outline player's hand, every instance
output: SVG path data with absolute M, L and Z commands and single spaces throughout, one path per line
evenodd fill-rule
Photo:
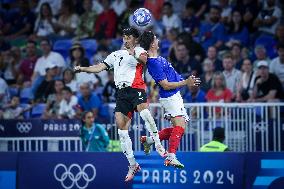
M 196 77 L 193 75 L 192 75 L 188 77 L 187 82 L 189 86 L 199 86 L 201 82 L 200 78 Z
M 81 67 L 79 66 L 75 66 L 73 69 L 75 73 L 81 72 Z

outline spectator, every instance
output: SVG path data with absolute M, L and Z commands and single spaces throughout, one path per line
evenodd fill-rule
M 232 93 L 233 94 L 232 99 L 235 99 L 237 92 L 237 88 L 241 78 L 241 72 L 235 68 L 234 67 L 234 63 L 231 54 L 225 54 L 223 57 L 223 65 L 224 69 L 223 73 L 225 78 L 226 84 Z
M 81 136 L 83 147 L 83 149 L 87 152 L 103 152 L 107 151 L 107 147 L 109 144 L 110 140 L 108 134 L 105 129 L 101 124 L 95 123 L 95 117 L 92 111 L 88 111 L 84 113 L 82 117 L 83 126 L 81 128 Z
M 0 107 L 4 107 L 2 106 L 8 102 L 9 95 L 8 97 L 8 86 L 6 82 L 3 78 L 0 77 Z
M 229 27 L 227 31 L 227 40 L 226 45 L 229 47 L 231 47 L 236 43 L 244 45 L 248 45 L 249 39 L 249 34 L 247 29 L 244 25 L 241 14 L 238 10 L 234 10 L 232 13 L 232 20 L 229 24 Z
M 65 86 L 62 90 L 62 95 L 63 97 L 60 103 L 59 112 L 58 118 L 61 119 L 70 119 L 74 118 L 76 114 L 75 110 L 78 103 L 78 98 L 74 95 L 73 95 L 72 91 L 69 87 Z
M 209 21 L 201 24 L 199 35 L 199 40 L 201 43 L 204 49 L 207 50 L 209 46 L 216 46 L 214 47 L 219 48 L 222 46 L 225 39 L 224 38 L 225 34 L 224 36 L 225 29 L 224 26 L 220 21 L 220 8 L 215 6 L 212 6 L 210 9 L 209 17 Z
M 225 133 L 224 128 L 218 127 L 216 127 L 213 132 L 213 137 L 212 141 L 204 145 L 200 148 L 200 152 L 221 152 L 230 151 L 227 145 L 223 144 L 225 137 Z
M 96 36 L 99 40 L 101 38 L 105 38 L 107 39 L 115 37 L 117 20 L 117 17 L 113 9 L 111 8 L 110 7 L 110 0 L 102 0 L 103 10 L 104 11 L 100 14 L 99 15 L 95 25 L 95 32 Z
M 275 0 L 266 0 L 266 5 L 268 6 L 264 6 L 260 11 L 257 18 L 254 22 L 254 26 L 257 27 L 260 32 L 265 32 L 263 33 L 274 35 L 277 26 L 280 22 L 280 18 L 282 13 L 280 8 L 275 5 Z
M 241 67 L 243 60 L 242 61 L 241 47 L 239 43 L 234 43 L 236 44 L 233 44 L 231 48 L 231 52 L 234 64 L 234 67 L 239 70 L 241 69 Z
M 162 15 L 161 15 L 163 7 L 164 1 L 165 0 L 145 0 L 144 3 L 144 7 L 148 9 L 149 9 L 153 16 L 155 20 L 159 21 L 160 20 Z
M 165 2 L 163 5 L 163 11 L 162 22 L 163 28 L 165 31 L 166 32 L 172 29 L 179 29 L 177 30 L 181 31 L 181 21 L 178 15 L 174 13 L 173 12 L 173 8 L 171 3 L 169 2 Z
M 10 39 L 15 39 L 19 37 L 26 36 L 32 34 L 33 29 L 34 27 L 35 17 L 34 13 L 31 12 L 29 6 L 29 1 L 25 0 L 20 0 L 19 3 L 19 11 L 14 14 L 13 16 L 11 25 L 12 25 L 7 37 Z
M 252 33 L 256 31 L 255 26 L 254 28 L 253 23 L 258 14 L 259 10 L 259 4 L 254 1 L 256 0 L 237 0 L 236 9 L 241 13 L 244 23 L 245 27 L 249 30 L 250 33 Z
M 276 29 L 275 37 L 278 43 L 284 43 L 284 23 L 280 24 L 279 24 Z
M 55 30 L 58 36 L 55 36 L 55 38 L 69 38 L 74 36 L 76 28 L 78 27 L 79 19 L 78 15 L 76 14 L 74 10 L 75 8 L 73 2 L 73 1 L 66 0 L 62 0 L 62 3 L 60 11 L 60 15 L 57 23 L 53 24 Z
M 210 0 L 197 0 L 199 1 L 193 0 L 189 0 L 195 3 L 195 10 L 196 8 L 195 13 L 196 11 L 195 16 L 198 18 L 203 19 L 205 14 L 208 12 L 210 3 Z
M 256 56 L 256 60 L 254 61 L 253 66 L 255 69 L 257 66 L 258 62 L 264 60 L 268 62 L 269 65 L 270 61 L 270 60 L 268 56 L 267 55 L 265 47 L 262 45 L 257 45 L 254 50 L 255 56 Z
M 277 76 L 271 73 L 269 73 L 269 66 L 267 61 L 259 61 L 257 65 L 259 75 L 260 76 L 256 77 L 256 81 L 252 97 L 248 100 L 251 102 L 275 102 L 280 101 L 284 99 L 284 96 L 282 87 L 281 83 L 277 77 Z
M 65 61 L 62 56 L 59 53 L 51 51 L 51 47 L 52 45 L 50 41 L 46 38 L 45 38 L 41 40 L 40 44 L 41 50 L 43 54 L 36 62 L 32 77 L 33 90 L 36 91 L 36 89 L 43 79 L 46 74 L 46 70 L 45 68 L 48 63 L 51 63 L 56 65 L 57 66 L 57 70 L 56 71 L 55 76 L 60 76 L 61 74 L 62 69 L 65 67 Z
M 212 61 L 208 59 L 205 59 L 203 63 L 203 73 L 200 77 L 201 81 L 200 88 L 207 93 L 210 88 L 211 88 L 213 75 L 214 75 L 214 65 Z
M 93 2 L 92 0 L 84 0 L 83 3 L 83 7 L 85 11 L 80 17 L 78 26 L 76 29 L 76 36 L 80 39 L 85 38 L 89 38 L 94 36 L 94 28 L 97 17 L 97 13 L 96 12 L 92 10 L 92 6 Z
M 186 43 L 179 43 L 177 46 L 177 53 L 176 55 L 177 61 L 174 65 L 175 68 L 178 73 L 183 75 L 186 76 L 190 75 L 191 74 L 196 75 L 200 75 L 202 71 L 201 68 L 202 70 L 200 63 L 195 60 L 194 58 L 190 57 L 188 50 L 185 44 Z
M 35 23 L 34 30 L 35 38 L 46 37 L 55 33 L 53 25 L 54 24 L 57 22 L 53 15 L 52 10 L 49 3 L 47 2 L 46 2 L 42 4 L 40 8 L 40 12 L 37 18 Z
M 2 60 L 2 64 L 0 72 L 2 72 L 4 78 L 8 85 L 16 84 L 16 81 L 18 73 L 18 65 L 16 60 L 12 53 L 11 49 L 8 49 L 8 50 L 1 52 Z
M 206 94 L 202 89 L 201 90 L 199 86 L 192 86 L 188 85 L 185 93 L 183 96 L 184 101 L 187 103 L 197 103 L 206 102 Z
M 109 49 L 108 47 L 104 45 L 100 45 L 99 47 L 98 45 L 97 52 L 94 56 L 93 60 L 94 64 L 97 64 L 103 61 L 107 56 L 108 54 L 109 56 Z M 106 70 L 105 70 L 101 72 L 96 75 L 97 76 L 102 80 L 100 80 L 102 84 L 103 85 L 105 86 L 108 80 L 108 75 Z
M 279 43 L 277 46 L 278 54 L 279 56 L 272 60 L 270 64 L 270 72 L 276 75 L 280 80 L 282 84 L 283 90 L 284 88 L 284 43 Z
M 21 75 L 19 76 L 23 78 L 23 81 L 27 81 L 30 82 L 31 80 L 34 69 L 36 63 L 38 58 L 37 53 L 36 43 L 37 42 L 29 40 L 31 41 L 27 41 L 26 50 L 26 58 L 24 58 L 21 62 L 19 67 L 19 71 Z
M 49 4 L 52 10 L 52 13 L 56 16 L 58 15 L 62 4 L 62 0 L 55 0 L 57 1 L 51 0 L 39 0 L 37 7 L 35 12 L 38 13 L 40 13 L 40 10 L 42 6 L 42 4 L 47 3 Z
M 192 1 L 188 1 L 190 2 L 187 2 L 182 19 L 182 30 L 189 33 L 193 36 L 196 36 L 198 33 L 199 26 L 200 24 L 199 19 L 195 16 L 194 3 Z
M 215 72 L 212 81 L 212 85 L 211 89 L 207 92 L 206 97 L 207 101 L 210 102 L 231 102 L 233 95 L 231 91 L 226 87 L 226 83 L 225 78 L 222 72 Z
M 103 90 L 103 94 L 102 94 L 104 98 L 105 102 L 111 103 L 109 102 L 115 102 L 116 100 L 116 88 L 115 84 L 114 79 L 113 71 L 109 71 L 108 74 L 108 81 L 105 86 Z
M 79 97 L 78 102 L 83 111 L 92 111 L 95 117 L 96 118 L 98 114 L 98 110 L 101 105 L 101 101 L 97 95 L 93 93 L 92 93 L 91 89 L 91 85 L 88 83 L 81 83 L 80 86 L 80 90 L 81 94 Z
M 66 86 L 67 86 L 71 89 L 74 94 L 78 91 L 78 85 L 76 80 L 75 79 L 75 74 L 72 69 L 68 68 L 64 70 L 63 73 L 63 81 L 65 85 Z
M 18 96 L 13 96 L 10 103 L 6 105 L 3 106 L 3 110 L 2 119 L 23 119 L 22 112 L 23 114 L 24 110 L 20 105 L 20 101 Z M 0 114 L 0 120 L 1 118 L 1 112 Z
M 97 14 L 101 14 L 102 13 L 104 8 L 103 7 L 100 0 L 92 0 L 93 2 L 92 10 L 96 12 Z
M 79 41 L 75 41 L 77 42 L 74 42 L 70 50 L 71 67 L 77 66 L 88 67 L 90 66 L 89 60 L 85 57 L 85 50 L 82 46 Z
M 46 108 L 43 115 L 43 118 L 48 119 L 56 119 L 59 114 L 60 104 L 62 100 L 62 91 L 64 87 L 64 84 L 62 80 L 55 80 L 54 87 L 54 93 L 48 95 L 46 104 Z
M 111 7 L 115 12 L 118 17 L 122 15 L 123 12 L 127 9 L 127 5 L 126 0 L 115 0 L 111 3 Z
M 212 61 L 213 64 L 216 71 L 223 71 L 223 67 L 222 62 L 218 57 L 218 51 L 216 47 L 214 46 L 210 46 L 207 51 L 207 59 L 211 61 Z
M 222 23 L 226 24 L 225 25 L 229 23 L 231 20 L 232 6 L 230 6 L 229 1 L 230 0 L 219 0 L 219 5 L 222 10 L 221 15 L 221 19 Z
M 243 61 L 242 68 L 242 74 L 239 86 L 238 85 L 238 90 L 236 98 L 237 103 L 238 102 L 244 102 L 248 100 L 252 95 L 253 90 L 254 86 L 255 78 L 256 78 L 256 74 L 253 69 L 251 60 L 250 59 L 246 59 Z
M 35 100 L 36 102 L 40 102 L 45 103 L 49 95 L 54 93 L 54 86 L 56 73 L 57 69 L 57 65 L 54 64 L 50 62 L 45 66 L 46 72 L 45 79 L 41 82 L 37 89 L 35 93 Z

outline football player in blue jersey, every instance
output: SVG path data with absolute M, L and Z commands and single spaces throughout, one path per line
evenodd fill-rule
M 147 63 L 148 71 L 159 87 L 160 100 L 159 100 L 162 106 L 165 110 L 165 118 L 170 120 L 172 123 L 172 127 L 163 129 L 159 132 L 159 136 L 160 140 L 169 140 L 169 146 L 167 156 L 164 162 L 166 166 L 172 166 L 183 169 L 184 165 L 178 161 L 175 155 L 179 145 L 181 138 L 183 134 L 189 118 L 184 107 L 183 100 L 180 94 L 180 88 L 186 85 L 196 86 L 200 85 L 200 79 L 192 75 L 184 80 L 175 70 L 170 63 L 164 58 L 158 55 L 159 41 L 153 32 L 149 31 L 145 31 L 140 37 L 139 43 L 142 48 L 147 51 L 148 55 L 147 59 L 139 60 Z M 144 147 L 145 154 L 150 154 L 150 148 L 154 141 L 152 137 L 142 136 L 140 140 Z M 139 53 L 134 52 L 134 57 L 139 57 Z

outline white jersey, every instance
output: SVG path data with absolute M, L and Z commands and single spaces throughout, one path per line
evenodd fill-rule
M 146 87 L 144 80 L 144 73 L 143 75 L 144 68 L 144 64 L 137 61 L 134 56 L 129 54 L 130 53 L 126 50 L 119 50 L 114 52 L 107 56 L 105 60 L 103 62 L 108 68 L 109 69 L 114 69 L 114 78 L 115 84 L 119 89 L 122 85 L 134 88 L 145 89 Z M 136 47 L 134 52 L 138 52 L 143 49 L 139 47 Z

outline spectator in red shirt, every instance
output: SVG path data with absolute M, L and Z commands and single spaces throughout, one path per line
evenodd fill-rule
M 233 95 L 231 91 L 226 87 L 226 83 L 224 75 L 223 76 L 222 72 L 216 72 L 213 77 L 212 84 L 212 88 L 207 92 L 206 97 L 207 101 L 210 102 L 231 102 Z M 220 118 L 222 114 L 221 107 L 217 107 L 216 106 L 215 111 L 216 118 Z
M 110 7 L 110 1 L 108 0 L 102 0 L 102 5 L 104 9 L 104 11 L 100 14 L 99 15 L 95 25 L 95 34 L 97 38 L 111 38 L 115 37 L 117 21 L 117 16 L 113 9 L 111 8 Z
M 21 61 L 19 69 L 20 73 L 20 77 L 22 78 L 24 82 L 27 81 L 31 81 L 31 76 L 32 76 L 35 65 L 36 62 L 38 58 L 37 54 L 36 43 L 35 41 L 28 41 L 26 47 L 26 53 L 27 57 Z
M 164 0 L 145 0 L 144 5 L 144 7 L 150 10 L 152 14 L 155 19 L 156 20 L 160 20 L 161 18 L 162 9 L 163 9 Z

